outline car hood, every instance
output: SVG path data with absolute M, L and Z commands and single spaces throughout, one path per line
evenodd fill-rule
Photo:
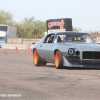
M 78 44 L 74 43 L 65 43 L 62 45 L 67 45 L 71 48 L 75 48 L 79 50 L 83 50 L 81 51 L 85 50 L 86 51 L 95 50 L 99 51 L 98 50 L 100 51 L 100 45 L 99 44 L 95 44 L 85 43 L 76 43 Z

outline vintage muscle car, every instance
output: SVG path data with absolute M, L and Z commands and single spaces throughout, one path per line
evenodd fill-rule
M 31 45 L 31 49 L 33 56 L 33 62 L 35 66 L 43 66 L 47 63 L 54 63 L 57 69 L 65 67 L 100 67 L 100 45 L 96 43 L 95 42 L 92 37 L 88 33 L 76 32 L 66 31 L 68 32 L 60 32 L 47 34 L 47 35 L 43 37 L 40 41 L 35 44 L 33 44 Z

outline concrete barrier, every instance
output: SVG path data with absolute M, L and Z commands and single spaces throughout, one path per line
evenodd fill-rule
M 33 42 L 35 44 L 37 42 L 41 40 L 42 39 L 33 39 L 23 38 L 25 39 L 21 38 L 7 38 L 7 44 L 22 44 L 31 45 Z
M 11 49 L 15 49 L 17 47 L 19 49 L 27 49 L 28 48 L 26 44 L 4 44 L 3 43 L 2 48 Z

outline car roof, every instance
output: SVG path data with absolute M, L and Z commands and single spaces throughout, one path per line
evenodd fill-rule
M 87 34 L 89 33 L 78 32 L 70 31 L 67 31 L 63 32 L 56 32 L 52 33 L 54 32 L 48 34 L 56 34 L 54 35 L 59 34 L 66 34 L 64 35 L 68 34 L 70 35 L 71 34 L 78 34 L 76 35 L 81 34 Z

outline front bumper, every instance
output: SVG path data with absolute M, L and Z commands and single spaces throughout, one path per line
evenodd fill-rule
M 100 59 L 86 59 L 82 60 L 84 59 L 80 60 L 80 58 L 78 57 L 74 58 L 76 57 L 72 58 L 72 60 L 70 60 L 70 58 L 65 59 L 67 58 L 63 56 L 63 62 L 64 60 L 63 66 L 68 67 L 80 67 L 93 68 L 100 68 Z

